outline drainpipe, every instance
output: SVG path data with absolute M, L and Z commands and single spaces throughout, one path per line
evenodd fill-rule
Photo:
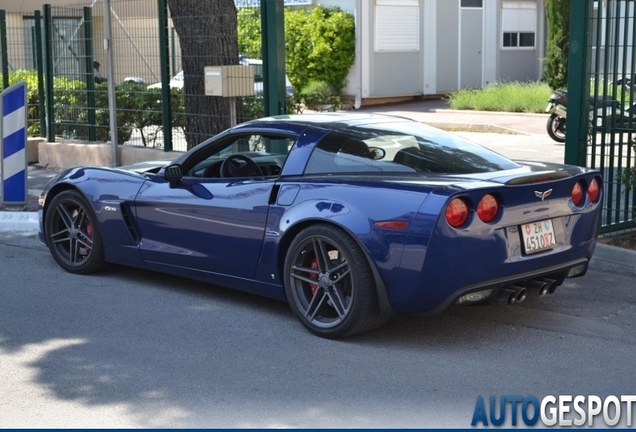
M 356 110 L 360 108 L 362 104 L 362 64 L 361 57 L 362 53 L 361 46 L 361 37 L 362 10 L 361 12 L 362 4 L 362 0 L 356 0 L 355 15 L 355 57 L 354 66 L 356 79 L 354 109 Z

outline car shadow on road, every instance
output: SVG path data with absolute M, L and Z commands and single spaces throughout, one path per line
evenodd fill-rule
M 51 395 L 53 405 L 68 402 L 88 413 L 98 408 L 103 418 L 97 425 L 104 427 L 307 427 L 364 425 L 364 419 L 373 418 L 379 406 L 403 406 L 416 413 L 415 401 L 438 400 L 450 384 L 464 385 L 459 377 L 473 366 L 484 373 L 474 377 L 473 388 L 491 388 L 493 376 L 513 374 L 517 364 L 531 360 L 538 369 L 552 367 L 554 353 L 560 349 L 577 353 L 596 336 L 634 339 L 621 334 L 620 321 L 604 321 L 601 315 L 614 309 L 614 303 L 595 305 L 603 310 L 590 314 L 580 309 L 589 288 L 569 282 L 562 301 L 557 295 L 542 299 L 531 298 L 517 307 L 495 306 L 453 309 L 442 315 L 394 320 L 376 331 L 334 342 L 313 336 L 300 325 L 285 303 L 182 278 L 122 267 L 112 267 L 98 275 L 80 276 L 63 273 L 44 249 L 36 254 L 47 284 L 35 281 L 6 297 L 7 311 L 0 319 L 0 358 L 10 371 L 25 367 L 29 372 L 28 378 L 15 378 L 14 386 L 33 385 Z M 562 370 L 564 384 L 583 367 L 574 357 L 572 370 Z M 537 380 L 530 372 L 527 377 L 517 378 L 521 388 Z M 56 426 L 78 425 L 70 420 L 36 425 Z M 559 302 L 572 302 L 572 296 L 582 300 L 561 311 Z M 585 359 L 587 367 L 606 367 L 608 362 L 599 363 Z M 349 416 L 357 408 L 358 423 Z M 624 364 L 624 358 L 617 356 L 612 362 Z M 12 259 L 26 259 L 16 252 Z M 110 409 L 118 415 L 107 416 Z

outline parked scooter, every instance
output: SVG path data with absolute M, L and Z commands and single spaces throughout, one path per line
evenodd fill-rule
M 563 90 L 556 90 L 552 92 L 545 111 L 551 113 L 548 119 L 546 127 L 548 135 L 555 141 L 561 143 L 565 142 L 566 122 L 567 91 Z
M 623 86 L 628 94 L 630 94 L 632 102 L 630 106 L 624 106 L 618 101 L 612 97 L 603 95 L 590 96 L 590 107 L 589 116 L 590 122 L 598 127 L 609 126 L 610 122 L 617 124 L 629 122 L 636 123 L 636 99 L 632 85 L 632 81 L 628 78 L 616 80 L 616 86 Z M 545 111 L 551 113 L 546 125 L 548 135 L 554 140 L 561 143 L 565 142 L 567 107 L 568 94 L 566 90 L 556 90 L 552 92 Z

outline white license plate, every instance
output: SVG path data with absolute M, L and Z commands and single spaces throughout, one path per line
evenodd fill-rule
M 556 245 L 556 237 L 554 232 L 552 220 L 546 220 L 542 221 L 536 222 L 521 225 L 522 238 L 525 254 L 530 254 L 546 250 L 551 249 Z
M 555 106 L 555 104 L 550 102 L 547 106 L 545 110 L 545 112 L 550 112 Z

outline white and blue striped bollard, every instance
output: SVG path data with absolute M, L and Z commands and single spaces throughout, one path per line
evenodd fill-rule
M 27 167 L 26 144 L 27 140 L 26 123 L 26 83 L 22 81 L 7 87 L 0 95 L 0 113 L 2 120 L 0 124 L 0 154 L 1 158 L 0 167 L 1 176 L 0 183 L 0 204 L 27 204 Z

